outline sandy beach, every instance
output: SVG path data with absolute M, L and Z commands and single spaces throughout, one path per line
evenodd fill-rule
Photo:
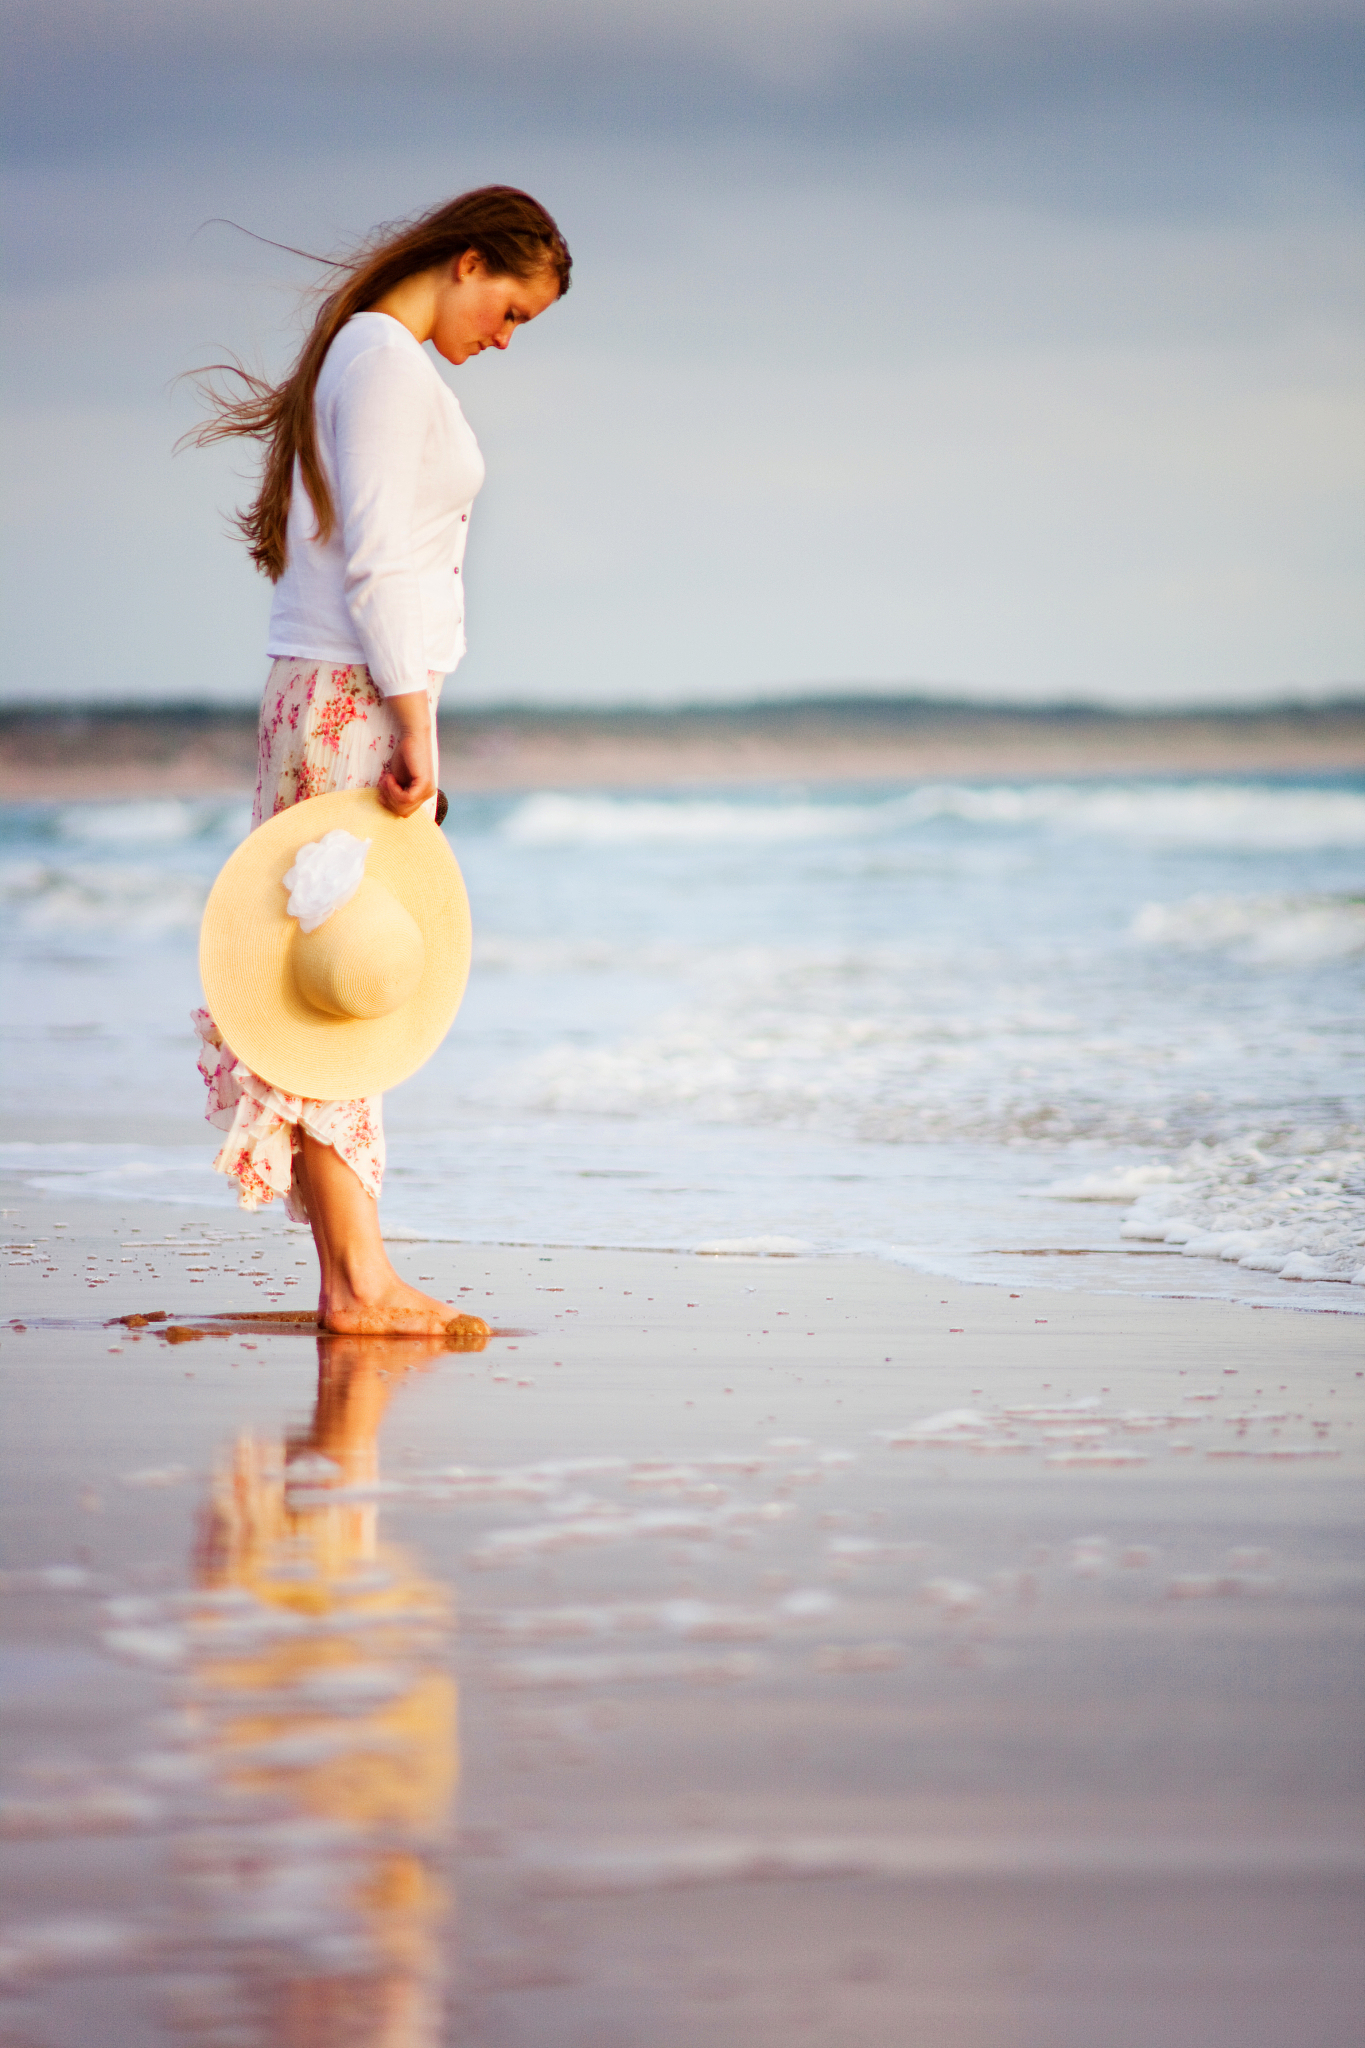
M 14 2039 L 38 2044 L 371 2039 L 472 2044 L 947 2044 L 1146 2048 L 1342 2048 L 1359 2009 L 1361 1421 L 1359 1323 L 1351 1316 L 954 1284 L 873 1262 L 398 1243 L 401 1268 L 499 1331 L 480 1355 L 319 1342 L 301 1327 L 214 1317 L 307 1315 L 312 1268 L 306 1240 L 271 1217 L 38 1197 L 16 1181 L 5 1190 L 4 1448 L 8 1696 L 4 1967 Z
M 800 700 L 727 710 L 561 712 L 526 710 L 448 712 L 441 721 L 443 783 L 451 793 L 546 788 L 622 788 L 772 781 L 877 782 L 925 778 L 1157 776 L 1343 772 L 1365 768 L 1365 707 L 1357 702 L 1332 707 L 1201 714 L 1119 714 L 1091 710 L 1017 711 L 907 699 Z M 66 801 L 249 791 L 255 781 L 255 713 L 171 710 L 6 713 L 0 720 L 0 800 Z

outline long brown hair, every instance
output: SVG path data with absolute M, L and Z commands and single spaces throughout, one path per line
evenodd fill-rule
M 194 373 L 213 416 L 183 438 L 197 447 L 238 436 L 266 443 L 260 486 L 255 502 L 236 519 L 254 564 L 276 582 L 286 566 L 286 532 L 296 458 L 315 513 L 318 539 L 326 541 L 336 525 L 336 510 L 317 452 L 313 401 L 321 365 L 337 333 L 354 314 L 367 310 L 402 280 L 474 251 L 492 275 L 526 279 L 548 268 L 557 276 L 560 296 L 569 288 L 572 259 L 563 236 L 549 213 L 528 194 L 511 187 L 491 186 L 468 192 L 411 221 L 381 227 L 351 255 L 340 260 L 319 258 L 343 276 L 322 300 L 310 332 L 289 374 L 276 386 L 233 361 Z M 244 397 L 228 397 L 210 381 L 216 373 L 231 376 L 246 388 Z

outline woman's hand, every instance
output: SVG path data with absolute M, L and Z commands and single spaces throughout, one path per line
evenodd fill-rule
M 378 784 L 379 799 L 399 818 L 409 817 L 436 794 L 434 750 L 430 704 L 425 690 L 388 697 L 387 705 L 399 726 L 399 739 Z

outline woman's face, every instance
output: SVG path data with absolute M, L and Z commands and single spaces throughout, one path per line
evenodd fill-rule
M 436 351 L 450 364 L 459 366 L 487 348 L 506 349 L 517 327 L 535 318 L 558 298 L 558 277 L 550 267 L 525 279 L 490 273 L 480 257 L 471 250 L 462 255 L 438 283 L 431 339 Z

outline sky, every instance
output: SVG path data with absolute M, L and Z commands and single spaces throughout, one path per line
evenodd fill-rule
M 197 406 L 180 373 L 231 353 L 278 373 L 300 345 L 300 292 L 318 272 L 229 225 L 321 254 L 472 185 L 524 185 L 556 213 L 576 256 L 572 292 L 498 355 L 447 373 L 488 458 L 467 561 L 469 655 L 446 691 L 466 703 L 664 704 L 870 688 L 1003 702 L 1205 705 L 1326 696 L 1365 688 L 1365 108 L 1365 9 L 1302 0 L 498 0 L 5 0 L 4 341 L 5 703 L 151 700 L 249 704 L 261 692 L 269 593 L 228 528 L 252 481 L 249 449 L 173 453 Z

